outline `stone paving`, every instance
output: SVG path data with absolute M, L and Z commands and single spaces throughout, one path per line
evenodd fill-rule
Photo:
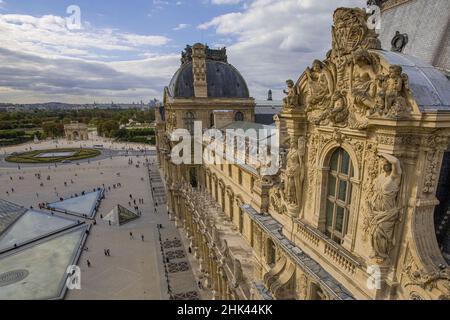
M 167 214 L 164 187 L 154 165 L 150 176 L 144 156 L 139 157 L 120 157 L 87 163 L 46 168 L 41 166 L 21 168 L 0 167 L 0 198 L 28 207 L 38 208 L 38 203 L 59 201 L 59 197 L 67 198 L 83 191 L 89 192 L 98 187 L 105 187 L 105 198 L 100 205 L 95 224 L 91 230 L 78 264 L 81 269 L 81 290 L 69 291 L 65 298 L 71 300 L 85 299 L 89 300 L 102 299 L 170 299 L 164 269 L 170 269 L 169 280 L 173 299 L 196 299 L 202 297 L 202 293 L 198 291 L 189 255 L 182 246 L 161 250 L 161 244 L 159 240 L 158 224 L 162 224 L 161 235 L 162 240 L 177 238 L 181 240 L 181 235 Z M 142 213 L 141 217 L 120 227 L 110 225 L 100 217 L 107 215 L 118 204 L 134 211 L 134 199 Z M 4 149 L 7 153 L 25 150 L 23 146 Z M 168 255 L 171 267 L 163 257 L 163 253 Z M 104 254 L 105 249 L 110 249 L 110 257 Z M 37 173 L 41 173 L 41 181 L 36 178 Z M 116 149 L 122 149 L 121 145 L 115 144 Z M 91 267 L 87 267 L 87 260 L 91 261 Z M 49 147 L 40 144 L 39 149 Z M 149 157 L 149 163 L 157 160 Z M 138 199 L 143 199 L 144 203 L 140 204 Z M 158 204 L 155 211 L 154 201 Z M 131 158 L 133 163 L 128 163 Z
M 163 228 L 159 230 L 160 235 L 159 240 L 159 246 L 163 259 L 163 272 L 165 276 L 165 287 L 168 299 L 181 300 L 189 300 L 210 299 L 211 295 L 206 290 L 200 290 L 197 284 L 199 278 L 195 268 L 199 268 L 193 259 L 193 257 L 187 250 L 188 246 L 181 232 L 169 218 L 167 209 L 163 182 L 156 166 L 150 166 L 149 175 L 151 179 L 152 192 L 158 205 L 157 209 L 157 213 L 164 221 Z

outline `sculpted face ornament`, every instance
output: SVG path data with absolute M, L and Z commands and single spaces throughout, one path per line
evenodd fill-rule
M 392 164 L 390 163 L 386 160 L 384 160 L 383 167 L 383 169 L 386 174 L 386 176 L 390 174 L 392 171 Z

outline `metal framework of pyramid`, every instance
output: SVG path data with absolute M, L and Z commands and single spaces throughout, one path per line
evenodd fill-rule
M 74 217 L 32 209 L 26 209 L 19 205 L 0 199 L 0 300 L 26 300 L 63 299 L 67 291 L 66 282 L 68 277 L 67 270 L 69 266 L 76 265 L 81 253 L 91 225 L 85 223 L 85 220 Z
M 140 217 L 137 213 L 135 213 L 120 205 L 118 205 L 112 209 L 103 219 L 103 220 L 108 221 L 110 221 L 112 225 L 120 226 L 132 221 Z
M 94 192 L 88 193 L 77 197 L 65 199 L 65 200 L 49 204 L 47 206 L 48 209 L 77 215 L 81 216 L 85 216 L 91 218 L 95 215 L 96 209 L 103 195 L 103 190 L 99 190 Z

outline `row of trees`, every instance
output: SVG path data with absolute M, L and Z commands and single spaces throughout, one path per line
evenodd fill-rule
M 98 121 L 97 124 L 97 132 L 99 136 L 110 138 L 114 138 L 119 130 L 120 126 L 119 122 L 118 122 L 114 120 L 109 120 L 105 121 Z
M 1 147 L 19 144 L 34 140 L 35 135 L 38 139 L 42 139 L 42 133 L 39 131 L 31 131 L 27 132 L 22 130 L 2 130 L 4 131 L 0 131 L 0 145 Z
M 112 138 L 116 138 L 121 141 L 149 143 L 154 135 L 153 129 L 147 129 L 121 130 L 120 125 L 128 123 L 129 119 L 132 119 L 142 123 L 152 123 L 155 119 L 154 110 L 128 109 L 89 109 L 87 110 L 38 110 L 28 111 L 0 112 L 0 144 L 5 145 L 10 145 L 22 143 L 33 139 L 34 135 L 37 135 L 39 139 L 48 138 L 56 138 L 64 136 L 64 125 L 74 121 L 87 124 L 91 127 L 96 127 L 99 135 L 105 137 Z
M 140 143 L 144 143 L 155 144 L 156 142 L 155 132 L 154 129 L 150 128 L 134 129 L 127 129 L 123 128 L 118 131 L 115 136 L 116 137 L 118 141 L 123 141 Z
M 128 119 L 139 119 L 140 122 L 149 123 L 153 122 L 155 118 L 154 110 L 126 109 L 87 109 L 85 110 L 40 110 L 26 111 L 0 112 L 0 130 L 26 129 L 41 128 L 44 123 L 57 123 L 66 124 L 75 121 L 88 124 L 96 127 L 99 122 L 107 120 L 113 120 L 122 124 L 128 123 Z
M 42 130 L 45 137 L 55 138 L 64 136 L 64 124 L 59 122 L 46 122 L 42 124 Z

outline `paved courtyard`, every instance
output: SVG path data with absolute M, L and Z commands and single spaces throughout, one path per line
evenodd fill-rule
M 179 240 L 184 240 L 178 230 L 169 219 L 164 201 L 164 189 L 156 165 L 151 165 L 156 159 L 151 156 L 122 156 L 93 161 L 55 166 L 42 165 L 17 168 L 0 164 L 0 198 L 28 207 L 38 208 L 38 203 L 58 201 L 60 197 L 67 198 L 76 194 L 80 195 L 82 191 L 89 192 L 98 187 L 105 187 L 105 198 L 102 202 L 79 262 L 81 270 L 81 290 L 68 291 L 65 299 L 168 299 L 172 297 L 178 299 L 195 299 L 208 297 L 207 293 L 199 292 L 190 262 L 192 258 Z M 103 219 L 118 203 L 133 212 L 136 205 L 143 216 L 122 226 L 111 226 Z M 34 150 L 55 147 L 53 142 L 1 149 L 1 153 L 7 153 L 24 151 L 31 146 Z M 109 143 L 104 147 L 119 150 L 132 147 L 137 150 L 140 146 L 132 146 Z M 93 141 L 81 143 L 87 146 L 100 143 Z M 74 145 L 60 140 L 58 146 Z M 110 257 L 104 254 L 105 249 L 110 249 Z M 164 226 L 160 231 L 157 227 L 158 223 Z M 91 261 L 91 267 L 87 267 L 87 260 Z M 41 180 L 35 177 L 39 172 Z M 147 164 L 150 163 L 150 176 Z

